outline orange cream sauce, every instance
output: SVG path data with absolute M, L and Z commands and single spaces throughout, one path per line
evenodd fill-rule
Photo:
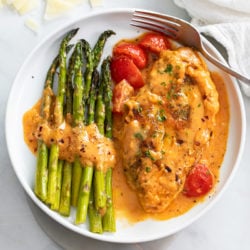
M 25 113 L 23 118 L 24 136 L 25 141 L 33 153 L 36 153 L 37 149 L 37 143 L 38 139 L 42 139 L 49 148 L 52 143 L 57 143 L 59 146 L 59 159 L 66 160 L 69 162 L 73 162 L 76 156 L 78 156 L 83 166 L 94 166 L 98 169 L 106 170 L 109 167 L 113 167 L 115 164 L 115 152 L 113 142 L 99 133 L 97 126 L 93 124 L 87 126 L 81 125 L 73 128 L 65 121 L 60 127 L 54 128 L 50 126 L 47 122 L 42 119 L 39 113 L 41 102 L 40 100 L 30 110 Z
M 163 220 L 178 216 L 186 212 L 194 206 L 198 202 L 204 201 L 204 197 L 196 198 L 189 198 L 182 194 L 182 191 L 164 212 L 155 214 L 145 212 L 142 208 L 135 193 L 127 183 L 123 170 L 121 159 L 118 154 L 117 159 L 117 163 L 113 173 L 113 191 L 115 208 L 117 217 L 125 217 L 128 221 L 132 223 L 144 220 L 147 218 L 152 218 L 158 220 Z M 214 135 L 210 141 L 209 150 L 203 153 L 203 158 L 207 160 L 206 165 L 207 163 L 214 176 L 214 186 L 219 180 L 219 171 L 225 153 L 228 133 L 229 113 L 229 107 L 225 85 L 219 74 L 214 72 L 211 75 L 219 95 L 220 109 L 216 116 L 216 124 L 213 131 Z M 118 127 L 121 126 L 119 116 L 114 116 L 114 127 Z

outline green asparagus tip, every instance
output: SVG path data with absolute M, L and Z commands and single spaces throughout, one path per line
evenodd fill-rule
M 111 36 L 111 35 L 115 35 L 116 33 L 112 30 L 107 30 L 103 33 L 106 33 L 106 35 Z
M 80 28 L 77 28 L 70 31 L 70 32 L 72 35 L 73 36 L 77 33 Z
M 68 43 L 68 41 L 74 37 L 77 32 L 78 32 L 79 28 L 75 28 L 77 29 L 73 29 L 66 33 L 66 34 L 63 40 L 62 39 L 62 43 L 66 43 L 64 42 Z
M 68 53 L 72 48 L 73 47 L 75 46 L 72 44 L 71 44 L 67 46 L 66 49 L 66 53 Z

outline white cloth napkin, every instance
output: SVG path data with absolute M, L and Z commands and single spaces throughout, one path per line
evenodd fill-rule
M 174 0 L 175 4 L 187 10 L 192 19 L 192 23 L 203 33 L 214 38 L 216 40 L 226 49 L 228 56 L 228 62 L 232 68 L 250 78 L 250 0 Z M 250 97 L 250 86 L 242 82 L 241 83 L 242 90 L 245 94 Z

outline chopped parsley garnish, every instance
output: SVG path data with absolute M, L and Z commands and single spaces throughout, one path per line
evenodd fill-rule
M 143 140 L 143 138 L 142 134 L 138 132 L 139 133 L 135 133 L 134 136 L 136 138 L 140 140 Z
M 146 165 L 145 171 L 148 173 L 151 171 L 151 168 L 147 166 Z
M 158 70 L 158 73 L 161 74 L 167 73 L 167 74 L 171 75 L 173 71 L 173 65 L 171 64 L 167 64 L 166 68 L 162 71 L 163 70 Z
M 145 152 L 145 156 L 149 158 L 153 161 L 155 161 L 154 157 L 151 155 L 150 150 L 146 150 Z
M 167 118 L 164 110 L 163 109 L 159 110 L 159 111 L 157 115 L 157 120 L 161 122 L 164 122 Z
M 167 65 L 164 71 L 165 73 L 172 74 L 173 69 L 173 65 L 171 64 L 167 64 Z

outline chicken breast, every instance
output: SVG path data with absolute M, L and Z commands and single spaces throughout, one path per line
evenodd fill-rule
M 180 48 L 176 50 L 168 50 L 161 52 L 159 59 L 154 62 L 151 69 L 146 77 L 147 81 L 145 86 L 140 89 L 136 94 L 126 101 L 126 111 L 123 117 L 123 125 L 116 137 L 122 142 L 120 147 L 123 161 L 123 165 L 129 185 L 135 190 L 142 206 L 146 212 L 153 213 L 163 212 L 182 190 L 187 173 L 194 163 L 199 161 L 202 157 L 202 153 L 209 144 L 210 139 L 215 121 L 215 117 L 219 109 L 218 94 L 205 64 L 196 51 L 189 48 Z

